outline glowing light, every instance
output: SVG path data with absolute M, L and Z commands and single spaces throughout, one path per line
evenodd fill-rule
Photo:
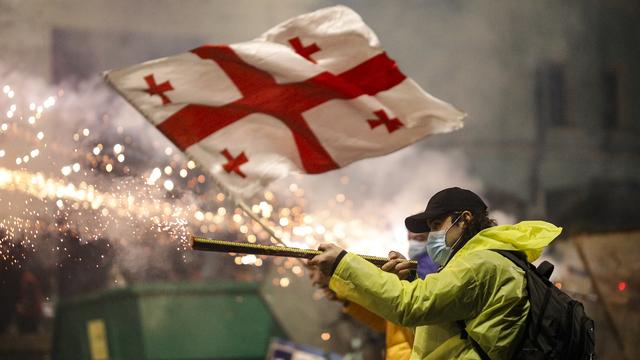
M 250 243 L 255 243 L 256 241 L 257 240 L 255 235 L 253 234 L 251 234 L 247 236 L 247 241 Z
M 35 111 L 36 107 L 36 104 L 32 102 L 31 104 L 30 102 L 29 108 L 31 111 Z
M 194 161 L 190 160 L 189 162 L 188 160 L 187 167 L 190 169 L 194 169 L 196 167 L 196 163 Z
M 123 151 L 124 147 L 120 144 L 115 144 L 113 148 L 114 153 L 117 154 L 121 153 Z
M 328 332 L 324 332 L 321 334 L 321 338 L 323 341 L 327 341 L 331 339 L 331 334 Z
M 13 112 L 11 111 L 7 111 L 6 115 L 8 119 L 9 118 L 12 118 L 13 116 Z
M 113 166 L 112 164 L 108 164 L 105 166 L 105 170 L 108 172 L 111 172 L 113 170 Z
M 16 157 L 16 164 L 18 165 L 22 164 L 22 158 L 18 157 L 17 159 Z
M 97 156 L 98 155 L 100 154 L 101 150 L 98 146 L 97 146 L 93 148 L 92 153 Z
M 169 180 L 166 180 L 163 185 L 164 185 L 164 188 L 168 191 L 172 191 L 174 189 L 174 185 L 173 181 Z
M 124 154 L 119 154 L 117 157 L 118 162 L 122 163 L 123 162 L 125 161 L 125 157 Z
M 290 280 L 286 277 L 284 277 L 280 279 L 279 283 L 281 287 L 288 287 L 290 283 Z
M 17 108 L 15 104 L 12 104 L 10 107 L 10 111 L 15 112 Z
M 6 94 L 12 89 L 7 85 L 6 84 L 3 88 L 3 93 Z
M 283 217 L 284 218 L 280 218 L 279 223 L 280 225 L 284 227 L 288 225 L 289 224 L 289 220 L 287 218 Z
M 53 96 L 49 96 L 44 102 L 43 105 L 46 109 L 47 108 L 51 107 L 55 105 L 55 98 Z
M 72 166 L 72 170 L 77 173 L 78 172 L 80 171 L 80 167 L 81 168 L 79 163 L 74 163 Z
M 217 214 L 220 216 L 225 216 L 227 211 L 226 212 L 226 208 L 222 207 L 220 207 L 219 209 L 218 207 Z
M 32 125 L 35 124 L 36 120 L 37 119 L 33 116 L 30 116 L 28 119 L 28 123 Z
M 72 170 L 70 166 L 65 166 L 61 168 L 61 172 L 64 176 L 68 176 L 71 172 Z
M 621 281 L 619 282 L 618 282 L 617 286 L 618 290 L 622 292 L 623 291 L 627 288 L 627 283 L 625 281 Z
M 5 150 L 0 150 L 0 158 L 4 157 L 6 154 Z
M 64 206 L 64 204 L 62 200 L 58 199 L 56 202 L 56 204 L 58 207 L 58 208 L 62 209 Z
M 38 156 L 39 154 L 39 150 L 37 149 L 35 149 L 31 151 L 30 154 L 32 158 L 34 158 Z
M 86 128 L 82 130 L 82 132 L 84 136 L 89 136 L 90 134 L 90 130 Z
M 159 178 L 161 177 L 162 173 L 160 169 L 158 168 L 154 168 L 151 173 L 148 179 L 147 180 L 147 184 L 152 185 L 154 185 Z
M 42 140 L 44 138 L 44 134 L 41 130 L 40 132 L 38 132 L 36 136 L 38 140 Z
M 336 200 L 339 204 L 340 203 L 344 202 L 346 198 L 344 194 L 337 194 L 336 196 Z
M 185 178 L 187 177 L 188 173 L 189 172 L 185 169 L 181 169 L 179 173 L 180 177 Z
M 200 211 L 196 211 L 194 215 L 195 219 L 199 221 L 203 221 L 205 217 L 203 213 Z
M 164 173 L 167 175 L 171 175 L 173 170 L 170 166 L 166 166 L 164 169 Z
M 2 131 L 6 131 L 8 128 L 8 124 L 4 123 L 0 126 L 0 127 Z
M 172 153 L 172 148 L 168 147 L 164 150 L 165 155 L 170 156 Z
M 255 255 L 251 254 L 247 255 L 246 255 L 241 258 L 241 263 L 244 265 L 248 265 L 253 264 L 255 263 L 257 259 Z
M 273 208 L 270 204 L 264 201 L 260 201 L 259 205 L 261 212 L 262 217 L 269 218 L 271 215 Z
M 12 90 L 10 90 L 7 95 L 9 98 L 13 98 L 15 94 L 16 93 Z

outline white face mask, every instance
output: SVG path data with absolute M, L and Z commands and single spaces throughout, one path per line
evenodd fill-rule
M 418 256 L 427 251 L 426 243 L 425 241 L 409 240 L 409 247 L 408 254 L 410 259 L 414 259 Z
M 446 235 L 449 230 L 454 226 L 457 221 L 461 218 L 462 214 L 460 214 L 448 229 L 444 230 L 434 231 L 430 231 L 427 238 L 426 245 L 427 251 L 432 260 L 437 264 L 444 267 L 450 256 L 452 251 L 452 247 L 447 246 L 446 241 Z M 462 236 L 462 235 L 457 239 L 453 246 L 455 246 Z

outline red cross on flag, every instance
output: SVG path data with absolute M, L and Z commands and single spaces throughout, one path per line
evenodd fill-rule
M 228 45 L 205 45 L 186 53 L 155 60 L 105 73 L 106 79 L 137 109 L 178 147 L 210 171 L 217 180 L 237 195 L 250 196 L 273 180 L 286 176 L 291 170 L 314 174 L 339 168 L 361 159 L 390 153 L 431 134 L 447 132 L 462 128 L 465 115 L 449 104 L 430 95 L 402 73 L 380 46 L 376 36 L 353 10 L 343 6 L 336 6 L 301 15 L 278 25 L 252 41 Z

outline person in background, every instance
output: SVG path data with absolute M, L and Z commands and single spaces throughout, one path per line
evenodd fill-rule
M 41 323 L 43 319 L 43 306 L 44 298 L 41 283 L 34 273 L 28 270 L 24 270 L 21 275 L 20 280 L 20 288 L 19 297 L 16 306 L 16 321 L 19 332 L 25 334 L 38 332 Z

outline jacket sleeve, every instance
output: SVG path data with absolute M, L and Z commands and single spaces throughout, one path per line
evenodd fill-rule
M 347 253 L 339 263 L 330 281 L 330 287 L 340 297 L 357 303 L 388 320 L 406 327 L 412 327 L 472 318 L 478 314 L 483 300 L 478 298 L 478 281 L 474 273 L 478 264 L 469 264 L 461 259 L 449 264 L 445 269 L 438 273 L 428 275 L 424 280 L 418 279 L 411 282 L 401 280 L 394 274 L 385 272 L 355 254 Z

